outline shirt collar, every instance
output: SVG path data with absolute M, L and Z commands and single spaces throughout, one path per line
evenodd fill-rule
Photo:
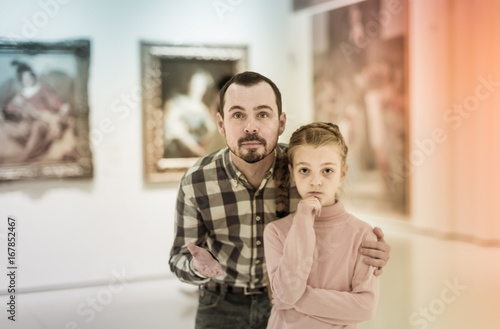
M 223 157 L 223 162 L 225 169 L 227 173 L 230 178 L 233 187 L 237 187 L 240 182 L 248 185 L 248 181 L 244 175 L 235 165 L 231 159 L 230 151 L 227 147 Z M 273 175 L 277 157 L 282 151 L 280 145 L 278 144 L 274 151 L 274 158 L 273 163 L 269 169 L 264 176 L 264 180 L 268 180 Z

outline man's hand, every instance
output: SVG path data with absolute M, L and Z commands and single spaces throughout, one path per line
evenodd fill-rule
M 375 266 L 377 269 L 374 271 L 374 275 L 378 276 L 383 273 L 383 268 L 387 263 L 390 257 L 391 246 L 385 242 L 384 238 L 384 234 L 380 228 L 375 227 L 373 231 L 377 237 L 377 242 L 371 241 L 366 241 L 362 243 L 360 251 L 362 255 L 368 256 L 364 261 L 367 265 Z
M 188 242 L 187 246 L 189 250 L 193 257 L 192 266 L 202 275 L 206 277 L 215 277 L 224 274 L 221 264 L 215 259 L 212 256 L 208 251 L 202 248 L 197 246 L 192 242 Z

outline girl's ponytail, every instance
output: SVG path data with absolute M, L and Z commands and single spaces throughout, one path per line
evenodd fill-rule
M 289 214 L 289 200 L 290 178 L 290 174 L 288 168 L 289 161 L 288 158 L 288 152 L 284 151 L 276 160 L 274 171 L 275 195 L 276 209 L 276 213 L 278 218 L 284 217 Z

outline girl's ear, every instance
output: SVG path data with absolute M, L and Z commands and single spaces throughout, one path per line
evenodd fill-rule
M 343 168 L 342 169 L 341 177 L 340 178 L 340 182 L 343 182 L 344 178 L 345 179 L 348 169 L 348 164 L 344 164 Z
M 293 168 L 291 164 L 288 164 L 288 168 L 291 182 L 292 181 L 294 181 Z

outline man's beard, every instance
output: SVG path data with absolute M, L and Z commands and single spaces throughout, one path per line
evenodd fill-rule
M 274 151 L 273 149 L 266 153 L 267 141 L 256 134 L 249 134 L 239 140 L 238 141 L 238 152 L 233 152 L 236 150 L 230 150 L 235 154 L 244 161 L 248 163 L 255 163 L 260 161 L 266 157 Z M 264 151 L 261 153 L 258 152 L 257 148 L 247 148 L 248 152 L 244 153 L 241 151 L 243 147 L 243 143 L 252 141 L 258 141 L 264 147 Z

